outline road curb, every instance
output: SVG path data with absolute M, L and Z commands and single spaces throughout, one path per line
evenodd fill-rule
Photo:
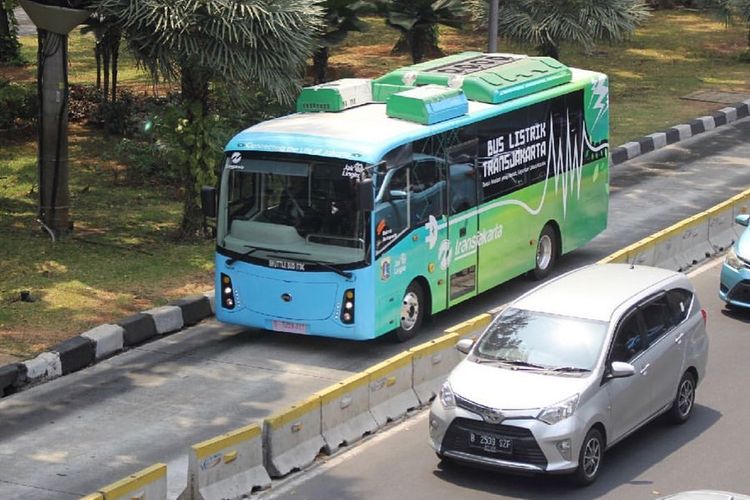
M 58 345 L 49 352 L 45 352 L 28 361 L 0 366 L 0 398 L 4 397 L 29 387 L 78 370 L 157 337 L 174 333 L 215 315 L 215 304 L 212 290 L 201 295 L 195 295 L 176 300 L 165 306 L 155 308 L 126 317 L 113 324 L 100 325 Z M 750 99 L 724 108 L 711 115 L 699 117 L 686 124 L 676 125 L 662 132 L 657 132 L 629 142 L 610 151 L 610 161 L 612 165 L 617 165 L 639 156 L 750 116 Z M 62 349 L 62 355 L 52 350 L 56 348 Z
M 711 115 L 699 117 L 685 124 L 676 125 L 661 132 L 656 132 L 629 142 L 613 149 L 610 153 L 611 165 L 617 165 L 642 155 L 720 127 L 746 117 L 750 116 L 750 99 L 723 108 Z

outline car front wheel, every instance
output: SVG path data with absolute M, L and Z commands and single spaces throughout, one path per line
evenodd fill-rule
M 578 467 L 573 475 L 574 482 L 579 486 L 587 486 L 593 483 L 598 476 L 601 468 L 605 446 L 603 435 L 599 429 L 592 428 L 587 433 L 582 444 L 579 454 Z

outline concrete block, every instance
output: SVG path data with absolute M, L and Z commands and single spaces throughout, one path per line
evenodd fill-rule
M 264 465 L 271 477 L 281 477 L 293 471 L 310 465 L 316 457 L 326 446 L 322 434 L 321 409 L 321 396 L 315 395 L 308 399 L 282 412 L 265 419 L 263 423 L 263 438 L 265 454 Z
M 330 454 L 336 451 L 341 445 L 349 445 L 359 440 L 364 436 L 377 430 L 378 425 L 369 410 L 369 377 L 367 373 L 363 372 L 354 375 L 317 393 L 321 400 L 321 431 L 326 447 L 326 452 Z
M 680 130 L 674 127 L 670 127 L 672 128 L 667 129 L 666 134 L 665 132 L 667 144 L 672 144 L 680 141 Z
M 705 126 L 704 122 L 700 119 L 693 119 L 695 120 L 691 120 L 688 124 L 690 127 L 692 135 L 696 135 L 705 132 Z
M 116 322 L 120 326 L 124 329 L 124 346 L 128 347 L 139 344 L 157 335 L 155 322 L 151 315 L 141 313 L 140 312 Z
M 193 296 L 187 297 L 174 301 L 169 305 L 178 306 L 181 310 L 184 327 L 195 325 L 204 319 L 209 317 L 213 314 L 209 300 L 203 295 L 197 295 Z
M 716 254 L 729 248 L 736 240 L 737 236 L 734 230 L 734 213 L 731 207 L 727 207 L 725 210 L 717 211 L 710 216 L 708 224 L 709 242 Z
M 413 370 L 412 363 L 413 354 L 407 351 L 390 358 L 365 370 L 369 378 L 369 397 L 370 411 L 378 425 L 382 427 L 389 421 L 397 419 L 403 416 L 410 410 L 419 406 L 419 400 L 412 387 Z
M 8 365 L 0 366 L 0 397 L 4 397 L 14 392 L 19 381 L 20 371 L 20 364 L 10 364 Z
M 615 165 L 620 164 L 628 160 L 628 154 L 627 150 L 623 147 L 617 147 L 612 150 L 610 157 L 612 164 Z
M 445 330 L 445 334 L 455 333 L 462 337 L 473 334 L 479 335 L 484 329 L 493 319 L 493 315 L 500 311 L 503 307 L 499 308 L 501 309 L 491 311 L 492 314 L 484 313 L 476 316 Z
M 144 311 L 144 314 L 150 315 L 153 318 L 156 329 L 156 333 L 160 335 L 171 333 L 179 330 L 183 328 L 184 322 L 183 324 L 182 312 L 180 308 L 176 306 L 162 306 Z
M 259 424 L 252 424 L 192 446 L 189 453 L 188 468 L 188 485 L 177 500 L 202 500 L 246 498 L 254 491 L 271 487 L 271 480 L 263 464 L 262 429 Z
M 35 358 L 25 361 L 22 363 L 26 368 L 26 377 L 29 382 L 36 382 L 44 380 L 50 380 L 58 377 L 62 375 L 62 368 L 59 355 L 55 352 L 45 352 L 40 354 Z
M 131 500 L 135 499 L 152 500 L 166 500 L 167 496 L 167 468 L 166 464 L 158 463 L 132 474 L 121 480 L 99 489 L 98 493 L 102 494 L 105 500 Z
M 450 333 L 410 349 L 409 350 L 413 355 L 412 361 L 413 367 L 412 386 L 419 400 L 420 404 L 425 405 L 431 401 L 439 392 L 441 387 L 448 375 L 461 359 L 460 355 L 455 346 L 460 337 L 457 333 Z
M 631 159 L 640 155 L 641 153 L 640 144 L 637 142 L 629 142 L 621 146 L 627 150 L 628 159 Z
M 209 291 L 203 293 L 205 294 L 203 294 L 209 301 L 210 306 L 212 315 L 215 315 L 215 293 L 214 289 Z
M 680 141 L 687 139 L 693 136 L 692 127 L 688 124 L 681 124 L 674 127 L 672 127 L 678 130 L 679 134 Z
M 667 134 L 663 132 L 659 132 L 648 135 L 651 139 L 653 143 L 655 149 L 659 149 L 665 147 L 667 144 Z
M 77 336 L 60 343 L 51 348 L 50 350 L 59 354 L 60 364 L 61 362 L 62 376 L 82 369 L 94 363 L 96 347 L 94 342 L 87 338 L 81 336 Z
M 738 119 L 746 117 L 750 115 L 750 102 L 746 101 L 742 103 L 738 103 L 736 106 Z
M 700 117 L 696 120 L 702 121 L 703 125 L 704 132 L 707 131 L 714 129 L 716 126 L 713 116 L 702 116 L 704 117 Z
M 639 145 L 640 154 L 644 154 L 653 151 L 655 148 L 654 143 L 652 138 L 647 136 L 647 137 L 642 138 L 637 141 Z
M 122 350 L 124 343 L 124 328 L 118 325 L 106 324 L 102 324 L 81 334 L 81 336 L 89 339 L 95 343 L 95 357 L 97 361 L 112 355 Z
M 737 119 L 737 109 L 733 107 L 727 107 L 722 109 L 719 111 L 725 115 L 726 123 L 730 123 L 736 121 Z
M 717 127 L 725 125 L 728 123 L 727 115 L 720 111 L 715 113 L 712 116 L 714 124 Z

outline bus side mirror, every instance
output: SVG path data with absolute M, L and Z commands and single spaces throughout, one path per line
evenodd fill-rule
M 201 190 L 201 200 L 202 212 L 205 217 L 212 218 L 216 217 L 217 212 L 217 208 L 216 189 L 210 186 L 203 186 Z
M 366 179 L 357 182 L 357 208 L 361 211 L 372 211 L 374 207 L 373 190 L 373 186 L 372 179 Z

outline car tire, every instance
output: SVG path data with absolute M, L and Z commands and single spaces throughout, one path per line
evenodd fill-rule
M 605 448 L 605 443 L 604 438 L 600 430 L 595 427 L 589 430 L 584 439 L 579 453 L 578 466 L 572 477 L 574 484 L 581 487 L 589 486 L 596 480 L 600 472 Z
M 534 280 L 542 280 L 549 276 L 553 269 L 556 263 L 558 255 L 558 239 L 556 231 L 551 224 L 546 224 L 542 230 L 538 239 L 535 256 L 535 265 L 534 269 L 530 274 Z
M 394 340 L 398 342 L 405 342 L 415 337 L 421 327 L 424 318 L 426 306 L 425 301 L 425 294 L 421 285 L 417 281 L 412 281 L 406 290 L 403 297 L 399 323 L 398 327 L 394 332 Z
M 679 382 L 676 395 L 668 414 L 669 418 L 671 422 L 678 425 L 683 424 L 689 419 L 693 411 L 695 399 L 695 378 L 691 372 L 685 372 Z

